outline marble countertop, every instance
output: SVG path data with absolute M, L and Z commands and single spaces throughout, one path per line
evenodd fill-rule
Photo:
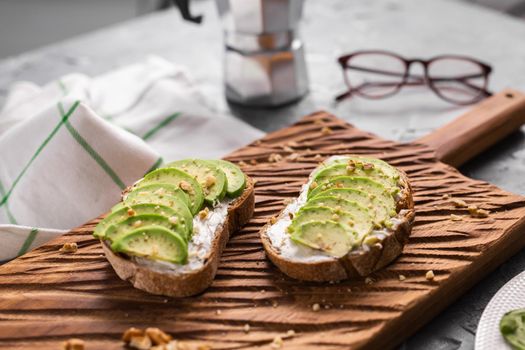
M 429 89 L 407 88 L 394 97 L 380 101 L 355 98 L 334 106 L 333 97 L 345 89 L 342 74 L 335 60 L 339 55 L 356 50 L 379 48 L 390 50 L 409 57 L 425 57 L 446 53 L 466 54 L 491 64 L 494 68 L 489 89 L 496 91 L 509 87 L 525 90 L 525 22 L 478 6 L 450 0 L 379 0 L 375 1 L 343 0 L 306 1 L 302 30 L 310 79 L 310 93 L 298 103 L 277 109 L 253 109 L 230 106 L 224 101 L 222 81 L 222 33 L 213 1 L 208 0 L 193 3 L 193 12 L 205 15 L 201 26 L 183 21 L 175 9 L 142 17 L 63 42 L 0 61 L 0 106 L 5 99 L 9 86 L 17 80 L 27 80 L 42 84 L 68 73 L 77 72 L 96 75 L 152 54 L 158 55 L 188 67 L 206 96 L 222 111 L 232 114 L 265 131 L 272 131 L 287 125 L 304 115 L 320 109 L 327 110 L 361 128 L 389 139 L 409 141 L 426 134 L 462 113 L 464 109 L 452 106 L 438 99 Z M 501 266 L 402 345 L 400 349 L 473 349 L 476 328 L 483 309 L 494 294 L 506 281 L 525 269 L 525 252 L 521 252 Z M 511 192 L 525 194 L 525 135 L 522 129 L 459 169 L 469 177 L 488 181 Z

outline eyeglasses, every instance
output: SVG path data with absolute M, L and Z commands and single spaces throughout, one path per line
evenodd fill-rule
M 338 61 L 343 69 L 345 82 L 348 88 L 347 92 L 336 97 L 336 102 L 355 95 L 370 99 L 386 98 L 395 94 L 404 86 L 419 86 L 426 85 L 439 97 L 449 102 L 460 105 L 472 104 L 492 95 L 487 89 L 488 81 L 492 68 L 488 65 L 470 57 L 455 55 L 444 55 L 435 57 L 428 60 L 418 59 L 406 59 L 394 53 L 379 50 L 361 51 L 339 57 Z M 420 63 L 423 67 L 423 75 L 410 74 L 410 68 L 413 63 Z

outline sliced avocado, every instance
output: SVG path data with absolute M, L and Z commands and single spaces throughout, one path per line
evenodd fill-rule
M 339 176 L 334 178 L 310 191 L 308 194 L 308 198 L 312 198 L 321 192 L 333 188 L 353 188 L 368 193 L 381 200 L 388 209 L 389 217 L 395 215 L 395 208 L 396 208 L 394 199 L 391 193 L 381 184 L 368 178 L 362 177 Z
M 326 167 L 318 172 L 315 176 L 313 180 L 316 184 L 321 185 L 326 182 L 335 177 L 342 176 L 350 176 L 367 177 L 382 184 L 385 188 L 389 189 L 394 194 L 398 188 L 397 184 L 398 180 L 390 177 L 385 174 L 381 168 L 372 166 L 373 167 L 368 169 L 363 166 L 365 163 L 355 163 L 351 165 L 347 163 L 340 163 Z
M 134 187 L 131 191 L 126 194 L 124 198 L 139 196 L 140 195 L 153 194 L 160 197 L 168 195 L 169 196 L 175 197 L 182 201 L 189 207 L 190 205 L 190 200 L 188 194 L 180 189 L 180 188 L 171 184 L 161 183 L 156 183 L 143 186 Z
M 157 214 L 144 214 L 133 216 L 112 225 L 107 228 L 104 238 L 110 241 L 115 241 L 125 234 L 136 229 L 147 226 L 161 226 L 178 233 L 188 241 L 191 236 L 190 225 L 186 223 L 184 218 L 178 217 L 174 215 L 169 217 Z
M 187 261 L 188 249 L 186 241 L 176 232 L 161 226 L 145 226 L 129 232 L 112 243 L 111 248 L 113 251 L 135 256 L 143 257 L 154 260 L 161 260 L 179 264 L 183 264 Z
M 227 180 L 227 188 L 226 193 L 228 197 L 233 198 L 238 197 L 244 190 L 246 186 L 246 176 L 238 166 L 228 161 L 222 160 L 210 160 L 210 162 L 214 164 L 219 168 L 226 174 Z
M 350 201 L 354 201 L 360 204 L 364 207 L 371 210 L 370 212 L 376 225 L 380 225 L 387 220 L 393 215 L 389 206 L 388 203 L 383 202 L 380 198 L 362 191 L 352 188 L 332 188 L 327 190 L 326 190 L 319 193 L 313 198 L 331 196 L 345 199 Z
M 395 180 L 396 182 L 400 179 L 400 174 L 397 169 L 386 162 L 382 160 L 375 158 L 371 158 L 362 156 L 352 155 L 353 156 L 344 157 L 337 159 L 330 163 L 331 164 L 344 163 L 348 164 L 350 160 L 356 163 L 366 164 L 366 163 L 375 165 L 373 166 L 380 169 L 384 174 L 390 178 Z
M 314 249 L 322 250 L 328 254 L 338 258 L 347 254 L 357 242 L 355 233 L 349 230 L 339 223 L 332 221 L 314 221 L 303 224 L 297 227 L 296 231 L 292 234 L 291 238 L 294 242 L 305 245 Z
M 305 206 L 297 213 L 299 218 L 301 211 L 305 211 L 309 208 L 314 207 L 327 207 L 337 212 L 337 216 L 325 218 L 323 219 L 338 222 L 347 226 L 352 230 L 357 232 L 359 237 L 363 237 L 370 233 L 373 227 L 374 221 L 374 216 L 367 208 L 354 201 L 350 201 L 345 199 L 332 196 L 323 197 L 317 196 L 316 197 L 307 202 Z M 340 215 L 342 220 L 333 219 Z M 346 215 L 339 213 L 347 213 Z
M 164 215 L 162 216 L 170 217 L 177 214 L 176 210 L 167 206 L 148 203 L 138 204 L 126 207 L 121 201 L 113 208 L 120 207 L 111 211 L 111 213 L 99 222 L 94 231 L 93 235 L 98 238 L 103 238 L 106 231 L 110 226 L 136 215 L 153 214 Z
M 195 215 L 202 208 L 204 197 L 202 189 L 198 182 L 189 174 L 181 170 L 173 168 L 161 168 L 148 173 L 143 179 L 134 186 L 134 188 L 151 184 L 168 183 L 180 188 L 186 193 L 187 193 L 190 199 L 190 206 L 189 206 L 191 213 Z
M 227 189 L 227 181 L 226 174 L 213 163 L 208 161 L 196 159 L 186 159 L 169 163 L 167 167 L 177 168 L 185 172 L 194 177 L 201 186 L 204 193 L 204 199 L 208 205 L 213 205 L 225 197 Z

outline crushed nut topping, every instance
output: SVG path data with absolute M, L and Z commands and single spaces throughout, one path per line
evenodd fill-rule
M 318 187 L 318 185 L 316 181 L 313 181 L 310 185 L 309 187 L 311 191 L 312 190 Z
M 400 281 L 402 281 L 406 280 L 406 276 L 405 276 L 401 274 L 398 276 L 399 280 Z
M 329 127 L 326 126 L 321 129 L 321 133 L 324 135 L 329 135 L 333 133 L 333 130 Z
M 461 221 L 463 220 L 462 216 L 457 215 L 455 214 L 451 214 L 450 216 L 450 220 L 455 221 Z
M 206 207 L 198 213 L 200 219 L 202 220 L 206 218 L 208 216 L 209 212 L 209 208 L 207 207 Z
M 64 342 L 63 341 L 62 348 L 64 350 L 84 350 L 85 348 L 85 343 L 83 340 L 75 338 L 72 338 L 68 340 Z
M 136 227 L 140 227 L 141 226 L 143 222 L 140 220 L 136 220 L 138 221 L 133 222 L 132 226 L 136 228 Z
M 374 281 L 371 277 L 367 277 L 366 279 L 365 277 L 365 284 L 368 284 L 369 285 L 373 283 Z
M 179 184 L 179 186 L 182 190 L 187 192 L 191 192 L 193 189 L 191 185 L 191 184 L 186 181 L 181 181 Z
M 283 340 L 280 336 L 276 336 L 273 340 L 271 346 L 273 349 L 277 349 L 282 348 L 283 344 Z
M 250 325 L 249 324 L 245 324 L 243 329 L 245 333 L 249 333 L 250 329 Z
M 452 200 L 451 198 L 451 203 L 457 208 L 464 208 L 468 207 L 467 203 L 463 200 L 454 198 Z
M 450 198 L 450 195 L 448 194 L 443 194 L 441 198 L 444 200 L 446 200 Z
M 288 337 L 293 337 L 297 334 L 296 333 L 295 331 L 291 329 L 292 330 L 288 330 L 286 334 L 287 334 Z
M 216 180 L 215 176 L 211 175 L 208 175 L 206 178 L 205 186 L 208 188 L 214 186 L 216 182 Z
M 272 225 L 276 223 L 277 219 L 276 218 L 272 216 L 270 219 L 270 222 Z
M 283 159 L 282 155 L 281 155 L 277 153 L 273 153 L 269 156 L 268 161 L 272 163 L 273 163 L 281 161 Z
M 476 207 L 478 206 L 472 205 L 474 206 L 469 206 L 468 209 L 470 216 L 474 218 L 485 218 L 489 216 L 490 212 L 487 210 Z
M 425 276 L 426 280 L 431 281 L 433 281 L 435 277 L 434 271 L 430 270 L 426 272 Z
M 374 165 L 370 163 L 364 163 L 363 165 L 363 169 L 366 170 L 370 170 L 374 169 Z
M 316 303 L 312 305 L 312 310 L 315 312 L 319 311 L 321 307 L 320 306 L 318 303 Z
M 239 161 L 238 164 L 239 166 L 243 167 L 247 165 L 247 163 L 243 161 Z
M 152 343 L 151 339 L 147 336 L 143 335 L 145 336 L 137 336 L 131 337 L 131 338 L 128 344 L 129 347 L 134 349 L 141 350 L 148 350 L 152 347 Z
M 131 209 L 133 208 L 128 208 L 127 212 L 128 216 L 135 216 L 136 214 L 135 210 Z
M 64 243 L 64 245 L 59 250 L 59 252 L 64 253 L 73 253 L 77 252 L 78 248 L 78 247 L 77 243 L 73 242 L 72 243 L 66 242 L 68 243 Z
M 168 344 L 172 339 L 172 337 L 168 334 L 158 328 L 149 327 L 151 328 L 146 328 L 145 333 L 146 336 L 150 338 L 154 345 L 161 345 Z
M 178 217 L 174 216 L 172 216 L 169 218 L 169 222 L 174 225 L 178 223 Z

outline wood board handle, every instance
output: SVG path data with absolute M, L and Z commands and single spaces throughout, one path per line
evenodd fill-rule
M 439 160 L 453 166 L 458 167 L 504 138 L 511 133 L 519 129 L 525 122 L 525 94 L 519 91 L 511 89 L 506 89 L 486 99 L 458 118 L 429 134 L 415 141 L 425 144 L 434 149 Z

